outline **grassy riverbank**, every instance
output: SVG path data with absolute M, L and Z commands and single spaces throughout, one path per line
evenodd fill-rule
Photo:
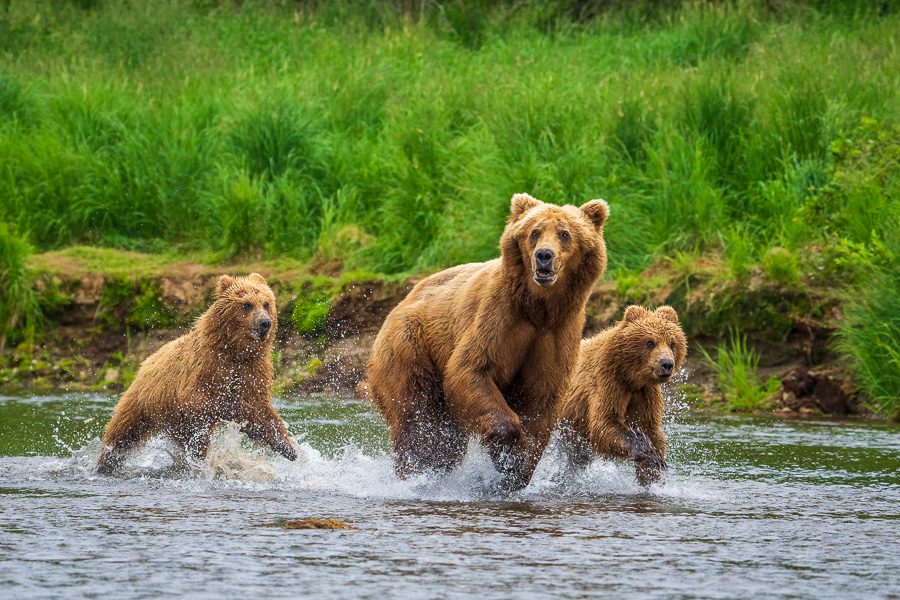
M 525 190 L 550 201 L 581 201 L 601 195 L 610 201 L 610 279 L 632 297 L 652 287 L 646 267 L 663 263 L 689 277 L 710 259 L 730 295 L 718 301 L 740 306 L 740 290 L 762 280 L 795 298 L 826 289 L 839 305 L 834 348 L 853 372 L 856 385 L 884 412 L 896 411 L 900 383 L 898 275 L 900 215 L 897 201 L 900 111 L 899 15 L 879 6 L 796 2 L 710 5 L 585 12 L 590 3 L 484 5 L 449 1 L 405 16 L 390 3 L 329 4 L 183 2 L 8 2 L 0 5 L 0 257 L 10 267 L 0 268 L 2 337 L 14 346 L 36 334 L 40 311 L 22 256 L 81 243 L 149 253 L 197 256 L 217 266 L 229 261 L 288 260 L 328 275 L 360 270 L 397 278 L 493 256 L 511 193 Z M 789 335 L 788 319 L 760 324 Z M 757 312 L 742 319 L 752 330 Z

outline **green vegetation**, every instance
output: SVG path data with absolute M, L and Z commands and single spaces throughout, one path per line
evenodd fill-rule
M 866 119 L 852 137 L 839 138 L 831 145 L 837 160 L 830 183 L 810 208 L 811 216 L 821 218 L 822 214 L 837 212 L 842 216 L 828 232 L 830 251 L 824 254 L 823 271 L 845 278 L 847 285 L 843 293 L 845 315 L 839 327 L 837 347 L 849 360 L 855 382 L 872 401 L 872 408 L 896 419 L 900 418 L 900 354 L 897 347 L 900 336 L 900 210 L 897 205 L 900 194 L 900 136 L 897 129 L 886 129 Z
M 32 336 L 33 330 L 40 313 L 33 288 L 32 277 L 26 266 L 26 260 L 31 251 L 29 244 L 21 237 L 17 235 L 4 223 L 0 221 L 0 289 L 3 293 L 0 297 L 0 355 L 2 355 L 8 341 L 19 342 Z
M 747 412 L 772 408 L 771 397 L 779 388 L 781 382 L 776 378 L 772 378 L 764 384 L 758 379 L 757 370 L 760 358 L 759 353 L 748 346 L 746 337 L 733 330 L 730 335 L 728 341 L 718 346 L 715 359 L 701 349 L 707 361 L 716 369 L 718 386 L 724 395 L 729 409 L 738 412 Z
M 121 277 L 108 277 L 104 283 L 100 300 L 97 317 L 105 322 L 107 326 L 115 330 L 121 329 L 123 325 L 126 331 L 133 327 L 137 329 L 150 329 L 160 327 L 171 327 L 183 323 L 188 319 L 177 314 L 172 307 L 165 304 L 161 301 L 158 282 L 144 281 L 134 281 Z
M 293 302 L 290 321 L 294 328 L 302 334 L 312 333 L 324 326 L 334 298 L 342 289 L 339 283 L 328 277 L 315 277 L 303 282 L 298 289 L 296 297 Z
M 858 290 L 858 294 L 847 300 L 845 317 L 839 333 L 839 348 L 850 358 L 857 384 L 868 393 L 875 406 L 873 407 L 896 420 L 900 420 L 900 354 L 900 297 L 897 293 L 900 288 L 900 270 L 895 267 L 892 272 L 880 271 L 873 275 L 865 290 Z
M 613 268 L 641 268 L 660 253 L 721 247 L 739 230 L 759 261 L 772 244 L 792 250 L 819 235 L 796 218 L 814 190 L 828 183 L 831 143 L 866 117 L 894 125 L 900 110 L 889 91 L 898 84 L 897 15 L 833 15 L 810 6 L 789 4 L 779 13 L 748 3 L 739 7 L 703 5 L 638 14 L 608 13 L 591 20 L 570 20 L 564 5 L 489 9 L 483 4 L 458 2 L 417 22 L 394 13 L 390 3 L 326 6 L 313 11 L 262 4 L 93 2 L 87 11 L 75 3 L 11 2 L 3 13 L 0 150 L 6 159 L 0 178 L 0 212 L 42 250 L 80 242 L 141 250 L 215 251 L 223 255 L 317 255 L 384 273 L 414 272 L 493 256 L 510 194 L 524 190 L 551 201 L 580 201 L 603 194 L 614 206 L 609 234 Z M 855 223 L 868 240 L 868 223 Z
M 850 298 L 840 342 L 863 390 L 887 410 L 897 395 L 898 366 L 877 367 L 873 339 L 896 339 L 897 324 L 880 299 L 896 297 L 900 205 L 897 200 L 897 147 L 900 106 L 891 90 L 900 89 L 900 17 L 890 3 L 808 1 L 719 3 L 687 2 L 485 2 L 481 1 L 320 3 L 204 1 L 143 3 L 123 1 L 39 2 L 11 0 L 0 6 L 0 217 L 42 252 L 78 244 L 150 252 L 164 263 L 174 255 L 204 256 L 204 260 L 283 260 L 324 265 L 327 273 L 361 269 L 392 277 L 495 256 L 510 194 L 523 190 L 555 203 L 605 196 L 613 207 L 607 233 L 612 274 L 629 296 L 645 301 L 649 285 L 635 273 L 666 256 L 688 284 L 697 257 L 720 255 L 734 281 L 748 281 L 756 274 L 796 291 L 812 278 Z M 332 292 L 309 289 L 292 308 L 289 319 L 303 332 L 322 327 Z M 38 312 L 4 294 L 3 306 L 17 306 L 15 320 L 0 307 L 5 328 L 30 322 Z M 149 315 L 156 315 L 152 291 L 136 290 Z M 103 248 L 80 250 L 103 262 Z
M 798 258 L 787 249 L 775 246 L 769 249 L 762 258 L 762 267 L 765 274 L 770 280 L 786 285 L 798 285 L 800 282 L 800 268 Z

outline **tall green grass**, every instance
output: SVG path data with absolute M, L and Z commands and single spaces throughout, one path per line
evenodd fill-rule
M 848 283 L 843 292 L 845 314 L 839 326 L 837 348 L 847 357 L 857 385 L 869 397 L 873 408 L 898 420 L 900 416 L 900 276 L 900 132 L 867 119 L 855 131 L 835 141 L 832 148 L 838 160 L 831 182 L 809 207 L 809 220 L 819 219 L 830 232 L 831 252 L 827 265 Z
M 26 260 L 31 251 L 29 244 L 9 228 L 6 223 L 0 222 L 0 289 L 3 293 L 0 297 L 0 356 L 9 341 L 17 342 L 32 336 L 39 314 L 31 277 L 26 267 Z
M 873 404 L 872 408 L 900 421 L 900 320 L 900 265 L 895 261 L 889 269 L 881 269 L 875 272 L 864 288 L 857 288 L 845 305 L 846 313 L 839 332 L 838 347 L 849 358 L 856 384 L 867 393 Z
M 41 250 L 82 243 L 147 251 L 212 250 L 222 257 L 288 255 L 389 274 L 417 272 L 495 256 L 510 195 L 524 190 L 549 201 L 578 203 L 600 195 L 610 201 L 613 213 L 607 229 L 611 271 L 643 269 L 656 257 L 720 250 L 737 278 L 762 264 L 775 276 L 795 283 L 803 248 L 841 240 L 873 250 L 873 239 L 885 240 L 884 222 L 897 214 L 883 178 L 872 176 L 838 201 L 834 181 L 850 177 L 843 145 L 865 121 L 894 132 L 899 124 L 900 17 L 889 3 L 811 1 L 718 3 L 690 2 L 486 2 L 481 0 L 278 3 L 199 0 L 192 2 L 33 2 L 10 0 L 0 10 L 0 216 Z
M 0 15 L 6 36 L 0 61 L 0 155 L 0 212 L 42 250 L 77 242 L 146 250 L 177 248 L 217 250 L 224 256 L 254 254 L 331 255 L 350 265 L 388 273 L 410 272 L 493 256 L 510 194 L 525 190 L 557 203 L 606 196 L 615 208 L 609 231 L 612 268 L 641 268 L 655 256 L 680 250 L 722 247 L 735 229 L 758 249 L 758 261 L 771 241 L 790 246 L 807 241 L 792 219 L 829 167 L 831 141 L 865 116 L 895 124 L 900 109 L 887 93 L 898 84 L 897 15 L 869 12 L 836 18 L 826 3 L 795 4 L 774 13 L 763 5 L 691 4 L 665 10 L 651 3 L 603 12 L 599 4 L 450 2 L 440 12 L 429 4 L 380 2 L 301 5 L 161 2 L 150 6 L 126 2 L 36 4 L 14 1 Z M 324 248 L 349 226 L 363 242 Z
M 719 345 L 714 358 L 700 348 L 707 362 L 716 369 L 718 385 L 723 394 L 730 410 L 738 412 L 744 412 L 768 409 L 774 407 L 770 399 L 780 386 L 780 381 L 775 377 L 766 382 L 761 381 L 757 372 L 760 359 L 759 353 L 748 345 L 746 337 L 732 330 L 727 341 Z

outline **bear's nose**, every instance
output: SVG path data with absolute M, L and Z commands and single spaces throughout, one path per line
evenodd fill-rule
M 262 318 L 258 323 L 258 327 L 260 332 L 264 334 L 268 332 L 271 326 L 271 320 L 267 318 Z
M 535 255 L 536 263 L 538 270 L 550 270 L 552 266 L 552 262 L 554 257 L 554 252 L 549 249 L 544 248 L 536 250 Z
M 662 373 L 668 375 L 672 373 L 674 366 L 674 361 L 668 358 L 664 358 L 659 361 L 659 366 Z

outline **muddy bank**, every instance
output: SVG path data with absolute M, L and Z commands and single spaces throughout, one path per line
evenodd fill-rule
M 363 375 L 373 339 L 386 315 L 408 292 L 419 278 L 391 281 L 364 274 L 337 276 L 312 275 L 301 262 L 258 262 L 225 266 L 186 261 L 163 262 L 158 257 L 104 250 L 104 261 L 117 266 L 97 265 L 96 255 L 84 256 L 76 252 L 48 253 L 32 257 L 32 268 L 38 272 L 36 285 L 45 320 L 35 338 L 5 352 L 0 361 L 0 389 L 6 393 L 125 389 L 141 361 L 163 344 L 186 331 L 211 300 L 216 279 L 221 273 L 244 274 L 255 271 L 265 275 L 278 299 L 280 323 L 275 356 L 277 394 L 318 394 L 353 395 Z M 768 281 L 758 272 L 739 282 L 722 276 L 720 264 L 713 259 L 695 261 L 688 270 L 668 262 L 658 263 L 639 275 L 598 282 L 589 301 L 586 336 L 618 320 L 627 304 L 673 305 L 679 312 L 691 345 L 686 380 L 673 386 L 673 393 L 698 411 L 732 410 L 720 385 L 721 376 L 716 361 L 717 348 L 736 330 L 746 335 L 747 344 L 759 353 L 758 375 L 770 384 L 765 400 L 747 410 L 767 410 L 783 415 L 854 415 L 864 411 L 848 376 L 828 347 L 839 315 L 837 301 L 824 289 Z M 143 266 L 141 271 L 129 270 L 128 265 Z

